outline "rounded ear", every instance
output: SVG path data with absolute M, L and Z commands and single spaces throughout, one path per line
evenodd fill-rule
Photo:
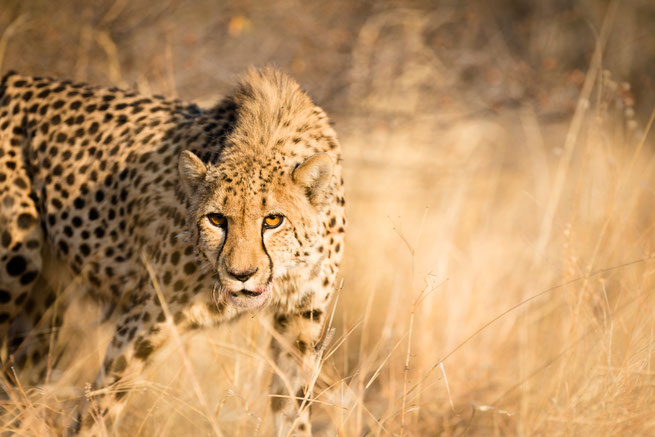
M 295 168 L 292 174 L 292 178 L 293 182 L 303 189 L 311 204 L 318 207 L 324 200 L 324 194 L 333 172 L 334 163 L 327 153 L 317 153 L 306 160 Z
M 204 180 L 207 170 L 206 166 L 203 163 L 195 154 L 190 151 L 186 150 L 181 152 L 178 163 L 178 170 L 185 189 L 188 195 L 192 194 Z

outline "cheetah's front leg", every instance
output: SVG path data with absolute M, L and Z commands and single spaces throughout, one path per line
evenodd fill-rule
M 272 340 L 271 349 L 278 366 L 283 375 L 275 374 L 272 383 L 272 392 L 274 396 L 271 402 L 277 435 L 284 437 L 289 435 L 302 436 L 311 436 L 310 411 L 308 403 L 304 400 L 311 389 L 316 376 L 319 371 L 317 344 L 321 336 L 323 323 L 325 316 L 324 305 L 320 308 L 307 308 L 292 314 L 275 314 L 274 319 L 274 327 L 279 335 Z
M 160 308 L 153 305 L 146 309 L 144 305 L 138 305 L 121 317 L 118 323 L 112 340 L 108 347 L 103 365 L 96 378 L 91 391 L 87 396 L 79 416 L 79 422 L 76 428 L 83 431 L 84 435 L 105 435 L 106 431 L 113 428 L 120 416 L 125 405 L 127 390 L 114 384 L 120 380 L 129 381 L 134 377 L 140 375 L 148 363 L 148 359 L 153 352 L 167 342 L 170 337 L 170 328 Z

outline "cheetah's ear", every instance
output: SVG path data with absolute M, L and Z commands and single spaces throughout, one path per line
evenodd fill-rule
M 324 200 L 324 194 L 333 172 L 333 160 L 325 153 L 317 153 L 306 160 L 295 168 L 292 174 L 293 181 L 304 190 L 310 202 L 315 206 L 320 205 Z
M 206 166 L 203 163 L 195 154 L 190 151 L 186 150 L 180 154 L 178 165 L 178 169 L 185 189 L 190 196 L 204 180 L 207 170 Z

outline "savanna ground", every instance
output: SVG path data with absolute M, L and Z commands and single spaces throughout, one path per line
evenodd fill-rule
M 297 0 L 265 1 L 88 1 L 2 0 L 0 4 L 0 69 L 50 75 L 174 96 L 208 105 L 230 89 L 238 73 L 252 65 L 271 63 L 291 73 L 330 114 L 343 142 L 350 224 L 340 292 L 333 321 L 335 333 L 316 384 L 313 414 L 316 435 L 655 435 L 655 133 L 649 132 L 655 100 L 655 3 L 649 0 L 613 1 L 354 1 L 304 2 Z M 268 382 L 274 370 L 266 351 L 270 330 L 258 317 L 189 337 L 163 350 L 143 381 L 125 381 L 116 389 L 129 390 L 129 408 L 120 432 L 126 435 L 272 435 Z M 9 388 L 10 400 L 2 400 L 2 434 L 58 435 L 102 359 L 111 328 L 97 323 L 100 310 L 77 297 L 55 349 L 67 351 L 44 385 Z M 75 296 L 75 283 L 61 285 L 61 296 Z

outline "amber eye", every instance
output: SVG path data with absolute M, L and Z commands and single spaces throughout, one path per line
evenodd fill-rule
M 271 229 L 276 228 L 282 224 L 284 218 L 283 216 L 278 214 L 273 214 L 275 215 L 270 215 L 264 218 L 264 222 L 263 224 L 264 228 L 269 229 Z
M 211 213 L 213 214 L 208 214 L 207 217 L 210 223 L 215 226 L 223 228 L 227 228 L 227 220 L 222 214 L 216 213 Z

